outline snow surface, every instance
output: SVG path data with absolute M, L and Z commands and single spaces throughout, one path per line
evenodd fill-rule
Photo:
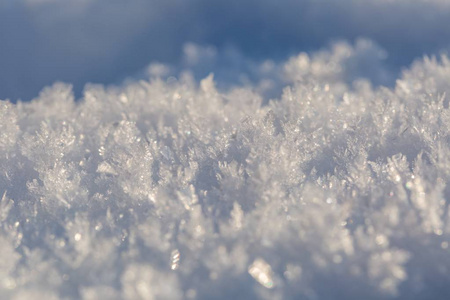
M 330 40 L 343 39 L 354 43 L 358 37 L 368 37 L 387 50 L 389 67 L 397 73 L 401 67 L 408 66 L 416 57 L 450 50 L 450 1 L 446 0 L 216 0 L 6 0 L 0 0 L 0 99 L 31 100 L 42 88 L 58 80 L 72 83 L 78 98 L 86 82 L 110 84 L 119 83 L 127 76 L 133 77 L 152 61 L 174 64 L 181 64 L 183 45 L 191 42 L 204 46 L 213 45 L 219 53 L 228 52 L 226 58 L 240 56 L 239 60 L 225 60 L 220 66 L 227 66 L 228 70 L 242 66 L 242 58 L 250 61 L 269 59 L 280 61 L 301 51 L 314 51 L 327 46 Z M 222 82 L 239 74 L 222 77 L 216 73 L 216 78 Z M 198 77 L 206 77 L 211 70 L 204 69 Z
M 450 57 L 444 54 L 450 49 L 450 2 L 446 0 L 132 0 L 0 0 L 0 100 L 0 113 L 0 299 L 312 299 L 450 299 Z M 32 99 L 42 89 L 40 95 L 30 102 L 15 101 Z
M 382 65 L 383 51 L 370 40 L 360 40 L 353 45 L 342 42 L 310 55 L 301 53 L 280 64 L 269 61 L 249 66 L 257 76 L 251 81 L 217 90 L 213 74 L 198 82 L 189 71 L 179 69 L 176 77 L 166 75 L 171 66 L 153 64 L 148 69 L 149 78 L 117 86 L 87 85 L 80 101 L 75 101 L 71 86 L 60 82 L 43 89 L 39 97 L 30 102 L 0 102 L 0 258 L 0 294 L 2 299 L 399 299 L 448 299 L 450 271 L 450 147 L 450 61 L 447 56 L 420 59 L 404 72 L 392 88 L 372 86 L 377 79 L 392 76 Z M 196 57 L 206 58 L 207 49 L 191 44 L 184 49 L 194 66 Z M 284 86 L 281 98 L 268 101 L 265 93 L 273 86 Z

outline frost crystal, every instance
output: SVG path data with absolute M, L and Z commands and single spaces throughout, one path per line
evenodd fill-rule
M 248 271 L 251 276 L 262 285 L 267 288 L 269 288 L 269 289 L 274 287 L 273 276 L 271 268 L 264 260 L 260 259 L 256 259 L 253 263 L 249 268 Z
M 82 98 L 75 102 L 70 85 L 59 83 L 47 88 L 33 102 L 12 104 L 6 101 L 0 102 L 0 297 L 6 299 L 242 299 L 447 299 L 449 294 L 450 192 L 450 63 L 446 56 L 419 60 L 397 80 L 394 87 L 377 87 L 373 80 L 388 75 L 379 62 L 385 53 L 372 42 L 360 39 L 354 46 L 342 42 L 313 54 L 298 54 L 284 63 L 264 62 L 260 68 L 273 85 L 286 84 L 280 97 L 269 101 L 258 83 L 220 89 L 212 74 L 199 82 L 186 72 L 166 80 L 159 76 L 117 87 L 87 86 Z M 191 44 L 186 50 L 191 64 L 203 58 Z M 372 74 L 366 74 L 362 66 L 367 61 Z M 212 49 L 204 55 L 215 55 Z

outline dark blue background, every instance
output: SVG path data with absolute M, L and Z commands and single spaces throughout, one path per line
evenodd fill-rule
M 254 0 L 86 0 L 48 1 L 3 0 L 0 4 L 0 99 L 19 99 L 28 100 L 36 96 L 43 87 L 59 80 L 72 83 L 78 96 L 86 82 L 115 84 L 142 71 L 149 63 L 157 61 L 174 65 L 180 64 L 183 45 L 188 42 L 215 46 L 218 50 L 233 46 L 244 57 L 257 61 L 269 58 L 277 61 L 301 51 L 312 51 L 326 46 L 333 40 L 342 39 L 352 42 L 359 37 L 369 37 L 388 52 L 387 64 L 397 70 L 410 64 L 413 59 L 426 53 L 431 54 L 446 50 L 450 43 L 450 5 L 442 1 L 372 1 Z

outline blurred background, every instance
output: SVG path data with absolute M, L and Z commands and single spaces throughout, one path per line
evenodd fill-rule
M 236 73 L 247 72 L 248 66 L 269 60 L 276 63 L 302 51 L 310 52 L 326 47 L 334 41 L 343 40 L 352 43 L 359 37 L 369 38 L 383 51 L 385 67 L 396 73 L 422 55 L 446 52 L 450 45 L 450 1 L 442 0 L 269 0 L 0 0 L 0 100 L 9 99 L 14 102 L 18 99 L 26 101 L 36 97 L 44 86 L 60 81 L 72 83 L 78 98 L 86 83 L 119 84 L 128 78 L 140 78 L 147 72 L 149 64 L 157 62 L 172 66 L 176 69 L 197 65 L 195 76 L 203 77 L 212 71 L 218 73 L 218 80 L 234 80 Z M 378 84 L 393 84 L 389 77 L 379 79 Z

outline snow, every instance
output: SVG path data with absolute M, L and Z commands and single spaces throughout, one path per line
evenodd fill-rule
M 75 101 L 71 86 L 60 82 L 44 89 L 32 102 L 1 102 L 0 118 L 1 256 L 1 296 L 6 299 L 50 298 L 87 299 L 228 299 L 232 297 L 267 299 L 445 299 L 449 294 L 450 263 L 448 246 L 450 229 L 448 204 L 450 176 L 448 81 L 450 77 L 450 62 L 446 56 L 420 59 L 404 72 L 393 88 L 373 85 L 374 79 L 389 75 L 382 65 L 383 52 L 370 40 L 360 40 L 353 45 L 341 42 L 313 54 L 300 53 L 279 64 L 260 64 L 265 71 L 253 83 L 229 85 L 227 89 L 217 89 L 213 74 L 198 82 L 188 70 L 167 78 L 152 75 L 147 80 L 131 81 L 120 86 L 88 85 L 80 101 Z M 270 81 L 274 86 L 285 84 L 281 98 L 266 101 L 260 81 Z
M 387 51 L 389 67 L 397 74 L 400 68 L 407 66 L 416 58 L 424 54 L 437 55 L 450 49 L 450 4 L 448 0 L 320 0 L 155 0 L 151 1 L 143 0 L 1 0 L 0 8 L 0 99 L 29 100 L 36 96 L 43 86 L 50 85 L 55 81 L 71 82 L 78 98 L 86 83 L 119 84 L 125 77 L 133 77 L 142 72 L 146 65 L 155 61 L 166 64 L 181 65 L 195 61 L 195 56 L 190 56 L 185 61 L 183 54 L 184 45 L 193 43 L 210 49 L 201 55 L 203 68 L 197 68 L 199 79 L 207 76 L 213 66 L 215 74 L 220 67 L 226 67 L 220 82 L 240 77 L 238 71 L 251 72 L 246 62 L 259 62 L 267 59 L 279 62 L 301 51 L 313 52 L 327 46 L 330 41 L 342 39 L 353 43 L 360 37 L 366 37 L 374 41 Z
M 254 14 L 248 14 L 256 2 L 245 0 L 240 7 L 218 1 L 216 9 L 203 1 L 133 1 L 126 10 L 123 1 L 89 0 L 78 1 L 22 0 L 0 2 L 0 25 L 7 11 L 32 17 L 24 26 L 35 25 L 39 40 L 15 42 L 34 46 L 36 57 L 10 67 L 17 58 L 4 43 L 0 45 L 0 77 L 0 91 L 6 95 L 17 88 L 28 96 L 38 85 L 43 91 L 31 101 L 0 101 L 0 299 L 447 299 L 450 294 L 450 187 L 450 59 L 446 54 L 421 56 L 424 52 L 437 53 L 448 48 L 448 0 L 372 0 L 363 2 L 342 0 L 339 7 L 327 1 L 277 1 L 288 7 L 282 19 L 274 1 L 262 0 Z M 257 24 L 262 20 L 284 20 L 267 32 L 273 46 L 289 48 L 297 32 L 313 31 L 304 42 L 313 48 L 289 54 L 269 49 L 259 58 L 256 48 L 267 46 L 261 36 L 250 37 L 255 44 L 250 47 L 238 33 L 229 33 L 220 20 L 210 21 L 222 9 L 240 25 L 248 17 Z M 140 33 L 166 23 L 157 17 L 175 14 L 181 17 L 159 34 L 171 38 L 153 40 L 155 47 L 146 59 L 117 61 L 133 52 L 132 44 Z M 87 84 L 79 98 L 76 86 L 85 80 L 102 78 L 116 68 L 124 79 L 115 84 Z M 85 22 L 89 34 L 85 35 L 77 27 L 68 35 L 54 35 L 55 24 L 71 25 Z M 230 46 L 211 40 L 216 33 L 235 37 Z M 163 62 L 157 57 L 158 49 L 168 51 L 181 50 Z M 17 79 L 31 69 L 30 78 L 44 77 L 30 85 Z M 195 20 L 189 41 L 183 37 L 186 20 Z M 42 68 L 56 45 L 61 56 Z M 70 55 L 61 49 L 85 53 L 56 67 Z M 41 88 L 59 77 L 76 85 L 60 82 Z M 4 27 L 0 26 L 0 40 L 9 41 Z M 117 17 L 105 27 L 101 23 L 113 15 Z M 140 66 L 126 72 L 122 67 L 132 64 Z M 125 48 L 103 51 L 116 43 Z M 92 9 L 98 9 L 98 19 L 92 21 Z M 277 32 L 285 32 L 286 42 L 279 38 Z M 401 44 L 411 46 L 403 53 Z M 98 39 L 108 29 L 112 33 Z M 80 65 L 80 57 L 90 59 Z

